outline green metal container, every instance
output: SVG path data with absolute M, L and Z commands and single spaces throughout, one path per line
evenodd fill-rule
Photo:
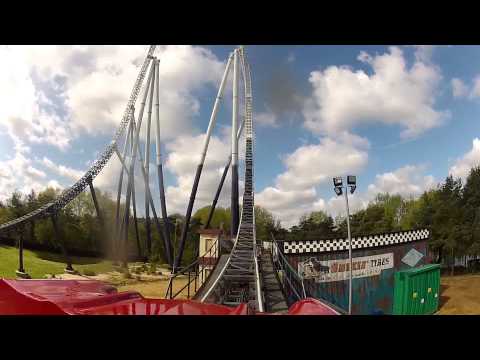
M 432 314 L 436 312 L 438 308 L 440 292 L 440 265 L 436 264 L 431 264 L 420 267 L 396 272 L 395 275 L 394 301 L 393 306 L 393 314 L 398 315 L 421 315 Z

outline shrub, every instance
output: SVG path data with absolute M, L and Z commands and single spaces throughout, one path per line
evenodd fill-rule
M 84 271 L 83 269 L 83 274 L 86 276 L 93 276 L 97 275 L 95 271 L 89 269 L 85 269 Z
M 156 263 L 150 263 L 150 264 L 148 272 L 150 274 L 154 274 L 156 273 L 156 269 L 157 267 Z

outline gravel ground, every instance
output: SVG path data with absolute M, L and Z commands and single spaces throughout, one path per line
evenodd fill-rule
M 440 308 L 437 314 L 442 315 L 480 315 L 480 275 L 461 275 L 457 276 L 441 276 L 440 303 Z

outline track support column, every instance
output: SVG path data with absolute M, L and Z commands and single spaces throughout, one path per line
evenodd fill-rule
M 30 275 L 26 272 L 24 268 L 23 255 L 24 235 L 24 227 L 22 224 L 19 229 L 19 235 L 20 235 L 18 244 L 19 250 L 19 267 L 17 271 L 16 272 L 17 277 L 26 279 L 30 278 Z
M 53 213 L 52 215 L 51 213 L 51 219 L 53 226 L 57 242 L 60 244 L 65 260 L 66 264 L 65 272 L 71 274 L 75 274 L 77 273 L 74 269 L 71 262 L 71 259 L 68 253 L 64 237 L 60 230 L 58 226 L 57 215 L 58 214 Z

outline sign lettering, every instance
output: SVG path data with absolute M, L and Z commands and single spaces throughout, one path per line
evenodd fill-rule
M 320 261 L 313 257 L 305 261 L 298 264 L 298 274 L 305 279 L 313 279 L 317 282 L 329 282 L 349 280 L 350 264 L 349 258 L 344 259 Z M 380 275 L 383 270 L 393 268 L 394 263 L 393 258 L 393 253 L 382 254 L 363 257 L 357 257 L 352 259 L 352 278 L 360 278 Z

